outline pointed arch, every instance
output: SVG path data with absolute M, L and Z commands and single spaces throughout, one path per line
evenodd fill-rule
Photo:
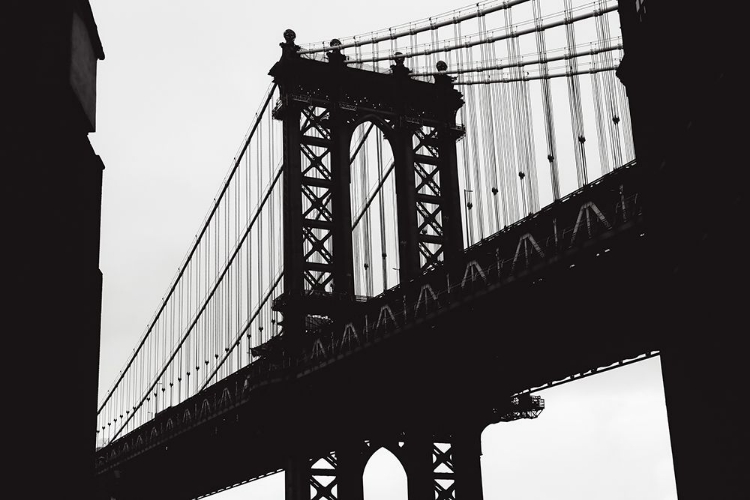
M 394 453 L 390 446 L 380 446 L 373 451 L 366 463 L 363 474 L 364 500 L 407 500 L 408 496 L 407 477 L 403 462 L 399 459 L 398 453 Z

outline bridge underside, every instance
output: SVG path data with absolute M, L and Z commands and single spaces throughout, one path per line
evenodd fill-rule
M 659 291 L 647 285 L 651 268 L 648 235 L 642 235 L 642 223 L 634 221 L 515 279 L 495 288 L 491 286 L 468 301 L 435 311 L 409 327 L 356 352 L 300 376 L 282 376 L 264 386 L 255 388 L 246 403 L 230 407 L 220 416 L 145 449 L 140 454 L 100 470 L 100 486 L 118 499 L 192 498 L 285 468 L 291 456 L 318 457 L 361 440 L 392 440 L 416 430 L 440 442 L 467 430 L 479 431 L 507 410 L 511 394 L 659 349 L 659 340 L 654 331 L 653 311 L 659 308 Z

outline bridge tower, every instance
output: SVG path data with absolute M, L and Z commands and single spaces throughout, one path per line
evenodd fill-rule
M 400 266 L 400 280 L 405 283 L 433 266 L 453 263 L 463 248 L 455 141 L 464 133 L 454 118 L 463 103 L 462 95 L 453 88 L 450 77 L 439 74 L 433 83 L 411 79 L 403 58 L 396 59 L 391 75 L 349 68 L 334 39 L 326 62 L 300 57 L 293 30 L 287 30 L 282 48 L 282 59 L 269 71 L 280 89 L 281 96 L 274 110 L 274 117 L 283 121 L 284 175 L 284 295 L 274 307 L 284 314 L 284 332 L 289 337 L 304 332 L 304 319 L 311 315 L 333 317 L 344 310 L 342 303 L 354 301 L 352 241 L 352 219 L 350 205 L 350 142 L 356 126 L 369 121 L 382 130 L 394 153 Z
M 356 310 L 353 273 L 352 222 L 350 203 L 350 143 L 356 127 L 368 121 L 380 128 L 393 150 L 401 282 L 407 282 L 429 268 L 454 264 L 463 248 L 456 152 L 456 142 L 463 134 L 454 117 L 464 102 L 448 75 L 436 75 L 434 83 L 412 79 L 402 57 L 396 57 L 390 75 L 348 67 L 335 39 L 325 62 L 301 57 L 292 29 L 285 32 L 281 60 L 269 71 L 280 90 L 280 98 L 274 110 L 274 117 L 283 122 L 284 200 L 284 293 L 273 305 L 283 316 L 283 337 L 285 349 L 296 350 L 306 345 L 305 329 L 322 321 L 340 324 Z M 399 458 L 407 474 L 410 500 L 432 500 L 437 490 L 441 499 L 453 499 L 458 490 L 462 498 L 481 499 L 480 444 L 481 426 L 459 425 L 449 429 L 432 427 L 428 423 L 419 429 L 391 426 L 387 429 L 361 429 L 349 424 L 330 451 L 308 448 L 286 463 L 286 500 L 310 499 L 311 489 L 317 492 L 314 498 L 355 500 L 363 498 L 362 476 L 369 457 L 380 447 L 386 447 Z

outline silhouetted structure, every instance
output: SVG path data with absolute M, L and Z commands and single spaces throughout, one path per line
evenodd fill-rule
M 410 79 L 402 57 L 397 59 L 391 75 L 348 68 L 335 46 L 324 63 L 299 57 L 292 30 L 286 31 L 282 58 L 269 72 L 281 89 L 281 102 L 274 115 L 284 123 L 284 242 L 285 291 L 273 307 L 283 313 L 287 345 L 311 341 L 304 327 L 315 317 L 326 317 L 334 329 L 342 331 L 359 311 L 355 306 L 350 191 L 350 143 L 357 125 L 370 121 L 381 129 L 394 150 L 394 158 L 401 282 L 408 282 L 443 261 L 449 268 L 457 263 L 463 248 L 455 141 L 464 134 L 456 124 L 455 116 L 464 101 L 450 83 L 440 85 Z M 368 441 L 378 435 L 401 460 L 409 479 L 409 498 L 432 498 L 440 479 L 450 484 L 442 498 L 453 498 L 453 488 L 468 497 L 481 497 L 480 436 L 486 422 L 478 423 L 474 414 L 467 421 L 439 422 L 435 419 L 399 418 L 389 425 L 380 425 L 368 418 L 368 424 L 342 424 L 323 446 L 302 434 L 294 451 L 285 461 L 287 500 L 309 498 L 311 486 L 324 498 L 363 498 L 363 471 L 371 454 L 378 448 Z M 314 476 L 321 476 L 312 457 L 326 458 L 333 467 L 323 474 L 335 476 L 338 494 Z M 440 442 L 445 446 L 437 460 L 450 466 L 441 476 L 436 476 L 433 452 Z M 292 353 L 298 351 L 297 346 L 286 346 Z M 320 159 L 330 157 L 330 167 Z M 330 250 L 324 243 L 332 238 Z
M 619 1 L 625 53 L 618 75 L 626 86 L 630 102 L 637 157 L 649 179 L 643 207 L 649 214 L 646 231 L 654 237 L 652 269 L 654 316 L 644 318 L 643 326 L 662 336 L 661 359 L 677 487 L 680 500 L 717 498 L 728 499 L 746 498 L 748 430 L 745 423 L 746 363 L 740 332 L 748 330 L 746 320 L 748 269 L 744 232 L 747 226 L 746 117 L 737 110 L 746 108 L 747 85 L 740 76 L 742 56 L 738 18 L 730 2 L 709 3 L 643 0 Z
M 639 165 L 621 169 L 465 252 L 460 252 L 452 143 L 461 132 L 451 118 L 461 101 L 445 77 L 431 84 L 409 80 L 409 71 L 397 57 L 391 76 L 348 70 L 333 43 L 328 63 L 296 59 L 293 33 L 287 36 L 284 55 L 273 73 L 286 95 L 275 112 L 286 124 L 287 194 L 314 193 L 305 202 L 328 214 L 311 220 L 290 199 L 287 207 L 287 293 L 275 306 L 284 312 L 286 335 L 265 346 L 264 358 L 160 415 L 98 454 L 100 484 L 119 498 L 187 498 L 284 468 L 287 473 L 287 499 L 302 498 L 312 485 L 322 498 L 333 498 L 333 483 L 316 483 L 316 477 L 332 477 L 344 500 L 361 498 L 361 472 L 378 445 L 391 449 L 408 471 L 410 498 L 480 497 L 479 434 L 488 423 L 536 416 L 542 407 L 539 399 L 507 400 L 514 392 L 659 348 L 661 355 L 679 498 L 742 498 L 742 452 L 746 446 L 741 348 L 747 260 L 734 235 L 742 234 L 747 189 L 742 168 L 742 129 L 734 118 L 740 98 L 737 31 L 717 5 L 685 8 L 683 2 L 622 1 L 620 6 L 626 56 L 619 73 L 629 92 Z M 9 66 L 14 71 L 4 131 L 5 200 L 10 204 L 11 294 L 8 356 L 19 379 L 10 384 L 11 428 L 21 439 L 11 452 L 30 474 L 12 478 L 32 496 L 90 497 L 101 291 L 98 252 L 102 164 L 85 137 L 95 128 L 95 67 L 103 55 L 88 1 L 57 1 L 42 5 L 12 1 L 9 19 L 16 20 Z M 363 305 L 357 302 L 351 287 L 346 158 L 350 130 L 363 120 L 374 120 L 392 139 L 402 182 L 413 184 L 399 194 L 401 286 Z M 305 177 L 298 169 L 303 145 L 323 149 L 334 158 L 332 171 Z M 312 248 L 323 249 L 324 238 L 333 238 L 337 254 L 313 261 L 299 252 L 302 239 Z M 414 180 L 427 184 L 438 169 L 440 194 L 414 196 Z M 411 150 L 412 130 L 432 123 L 436 132 L 417 137 L 430 154 Z M 559 317 L 584 313 L 573 335 L 561 335 Z M 440 239 L 418 225 L 435 219 L 434 205 L 441 209 Z M 314 133 L 298 128 L 304 112 Z M 433 258 L 435 248 L 444 255 L 445 266 Z M 604 339 L 598 334 L 603 324 L 612 335 Z
M 4 45 L 4 82 L 11 87 L 4 93 L 2 146 L 3 198 L 6 205 L 4 248 L 11 250 L 6 271 L 10 301 L 4 299 L 11 322 L 2 328 L 7 343 L 2 357 L 11 364 L 5 383 L 4 414 L 11 419 L 5 429 L 14 445 L 3 450 L 12 465 L 5 477 L 8 495 L 38 498 L 92 498 L 100 329 L 101 275 L 99 268 L 99 231 L 103 164 L 86 137 L 95 130 L 96 100 L 96 64 L 104 55 L 88 0 L 58 0 L 40 2 L 10 1 L 2 6 L 3 32 L 10 37 Z
M 292 32 L 286 32 L 280 61 L 270 72 L 282 91 L 273 116 L 284 123 L 285 292 L 273 304 L 283 315 L 284 333 L 255 350 L 261 358 L 168 409 L 98 452 L 97 469 L 102 490 L 119 499 L 191 498 L 281 470 L 286 472 L 286 499 L 308 498 L 313 487 L 317 498 L 362 499 L 362 473 L 369 457 L 381 446 L 391 449 L 406 468 L 410 499 L 481 499 L 480 436 L 487 424 L 537 417 L 544 403 L 526 394 L 514 400 L 513 394 L 651 352 L 659 346 L 650 331 L 638 331 L 642 316 L 633 313 L 611 321 L 613 311 L 625 306 L 646 314 L 639 293 L 648 276 L 644 263 L 649 257 L 638 196 L 643 180 L 637 165 L 626 165 L 466 250 L 460 248 L 461 228 L 455 181 L 455 142 L 464 132 L 453 120 L 463 100 L 444 74 L 431 83 L 408 78 L 409 71 L 398 58 L 390 75 L 346 67 L 333 48 L 326 62 L 299 57 Z M 353 129 L 364 121 L 374 121 L 392 145 L 395 158 L 401 285 L 363 302 L 353 295 L 349 193 L 349 145 Z M 560 320 L 573 312 L 586 315 L 564 332 Z

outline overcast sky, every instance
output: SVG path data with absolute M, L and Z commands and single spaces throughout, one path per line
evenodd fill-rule
M 107 58 L 99 63 L 97 132 L 91 135 L 92 144 L 105 163 L 100 266 L 104 274 L 100 394 L 108 390 L 158 306 L 228 170 L 271 78 L 266 74 L 281 53 L 278 45 L 286 28 L 295 29 L 300 44 L 372 31 L 463 7 L 463 2 L 441 0 L 409 2 L 386 0 L 359 2 L 351 0 L 262 2 L 231 0 L 128 0 L 90 0 Z M 547 408 L 537 420 L 494 425 L 483 435 L 483 468 L 486 499 L 599 500 L 603 499 L 676 500 L 659 362 L 657 358 L 540 393 L 547 400 Z M 366 471 L 367 500 L 405 498 L 405 477 L 393 459 L 384 452 L 375 456 Z M 222 500 L 237 498 L 283 499 L 283 476 L 278 475 L 213 497 Z

